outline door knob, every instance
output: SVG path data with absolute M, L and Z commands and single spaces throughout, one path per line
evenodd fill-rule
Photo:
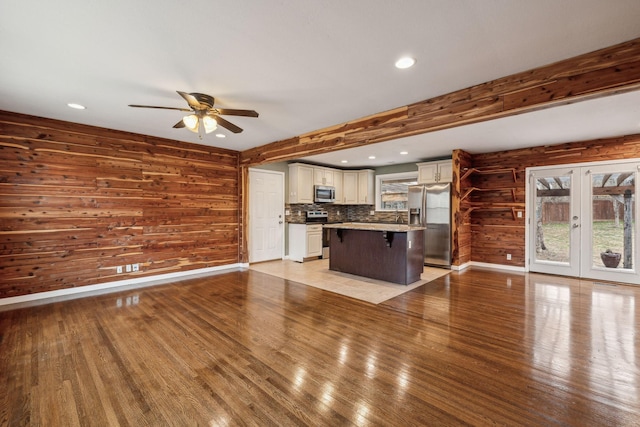
M 578 228 L 579 226 L 579 224 L 573 224 L 573 228 Z
M 284 221 L 279 221 L 279 224 L 282 224 L 283 222 Z

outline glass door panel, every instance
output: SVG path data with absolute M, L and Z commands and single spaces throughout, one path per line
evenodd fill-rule
M 582 196 L 586 199 L 583 203 L 587 218 L 588 227 L 583 228 L 582 239 L 587 245 L 583 258 L 581 276 L 607 280 L 637 283 L 636 267 L 638 257 L 636 247 L 636 221 L 637 201 L 635 181 L 637 168 L 636 164 L 624 164 L 593 167 L 585 170 L 584 179 L 588 193 Z
M 531 194 L 532 218 L 530 233 L 530 248 L 531 258 L 530 269 L 534 271 L 554 274 L 575 275 L 579 272 L 579 251 L 574 249 L 579 246 L 580 237 L 579 232 L 579 181 L 576 181 L 573 169 L 549 169 L 532 174 Z

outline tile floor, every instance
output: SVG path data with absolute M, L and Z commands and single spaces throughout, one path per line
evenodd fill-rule
M 450 270 L 425 266 L 420 280 L 409 285 L 402 285 L 329 270 L 329 259 L 321 259 L 302 263 L 286 260 L 280 260 L 251 264 L 250 269 L 297 282 L 371 303 L 378 304 L 447 274 Z

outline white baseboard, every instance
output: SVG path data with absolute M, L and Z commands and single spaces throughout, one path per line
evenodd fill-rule
M 454 265 L 451 266 L 451 270 L 456 271 L 460 271 L 465 269 L 471 266 L 471 263 L 469 262 L 463 264 L 458 266 Z
M 473 266 L 491 269 L 502 270 L 517 272 L 526 272 L 525 267 L 512 266 L 508 265 L 485 263 L 472 261 L 464 265 L 466 266 Z
M 18 308 L 21 306 L 28 306 L 37 305 L 89 296 L 99 295 L 108 293 L 157 285 L 183 279 L 208 276 L 225 270 L 243 268 L 248 268 L 249 264 L 236 263 L 234 264 L 212 267 L 194 270 L 134 278 L 111 282 L 57 290 L 4 298 L 0 298 L 0 311 Z

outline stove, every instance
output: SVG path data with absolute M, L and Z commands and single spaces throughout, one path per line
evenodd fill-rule
M 320 210 L 314 211 L 306 211 L 306 223 L 309 224 L 319 224 L 317 223 L 326 224 L 328 221 L 328 212 Z M 322 256 L 323 259 L 329 258 L 329 237 L 330 229 L 323 228 L 322 239 L 323 243 Z
M 308 224 L 323 223 L 327 223 L 328 221 L 328 211 L 316 210 L 314 211 L 307 211 L 306 214 L 306 223 Z

